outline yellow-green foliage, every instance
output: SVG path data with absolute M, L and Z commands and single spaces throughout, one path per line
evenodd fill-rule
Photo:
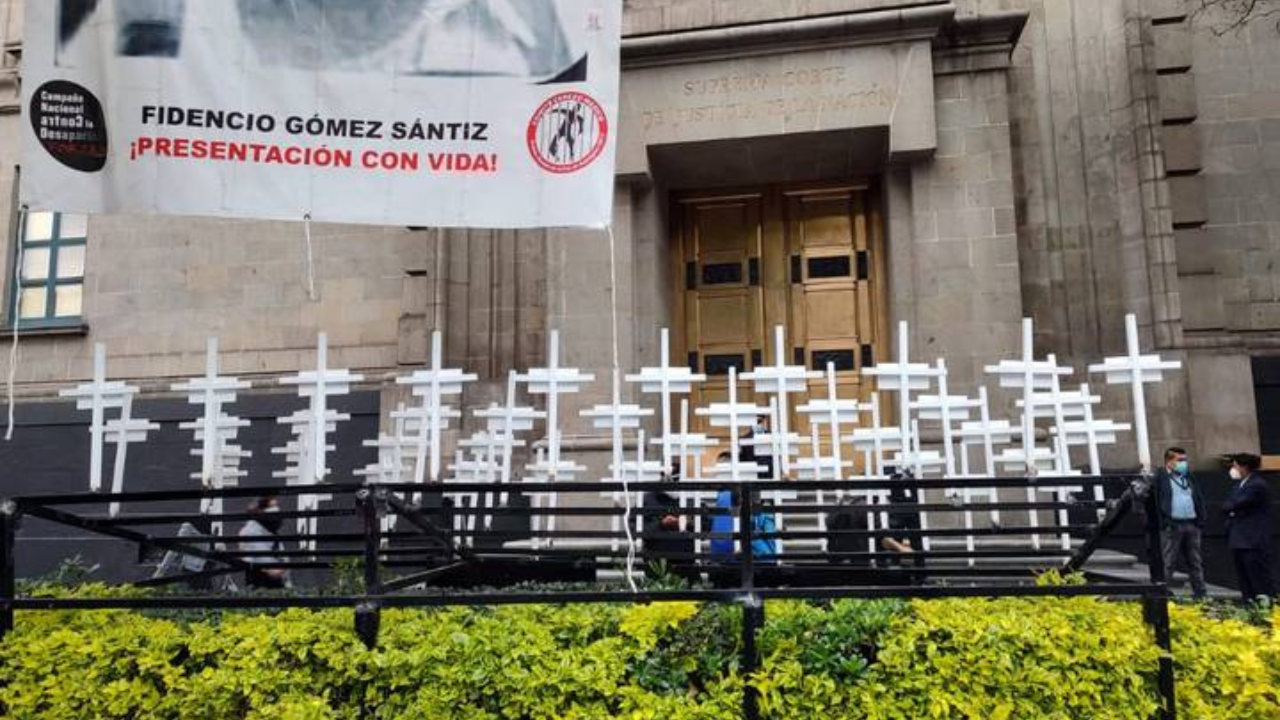
M 19 613 L 17 630 L 0 645 L 0 717 L 21 720 L 194 718 L 216 720 L 738 720 L 743 682 L 737 667 L 741 618 L 735 607 L 667 603 L 647 606 L 537 606 L 384 612 L 379 648 L 369 652 L 353 635 L 351 611 L 292 611 L 274 615 L 227 615 L 213 621 L 183 623 L 126 612 Z M 821 607 L 798 602 L 770 602 L 760 641 L 764 668 L 750 680 L 760 690 L 763 715 L 773 720 L 978 720 L 1148 720 L 1156 706 L 1155 673 L 1159 652 L 1136 604 L 1083 599 L 957 600 L 906 603 L 842 601 Z M 1280 610 L 1269 628 L 1211 619 L 1192 609 L 1175 608 L 1173 618 L 1181 718 L 1196 720 L 1280 720 Z
M 1273 612 L 1271 631 L 1234 620 L 1211 620 L 1194 608 L 1174 607 L 1172 615 L 1175 670 L 1178 681 L 1179 717 L 1189 720 L 1280 720 L 1280 608 Z

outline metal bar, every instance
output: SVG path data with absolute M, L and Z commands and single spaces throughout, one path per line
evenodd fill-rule
M 16 596 L 16 576 L 15 555 L 16 533 L 20 512 L 16 503 L 8 500 L 0 500 L 0 640 L 14 628 L 14 608 L 12 603 Z
M 1171 629 L 1167 588 L 1161 588 L 1144 597 L 1144 618 L 1152 626 L 1157 644 L 1163 650 L 1159 659 L 1158 676 L 1158 686 L 1162 701 L 1162 707 L 1157 716 L 1162 720 L 1176 720 L 1176 680 L 1172 654 Z
M 92 521 L 102 527 L 112 527 L 142 525 L 167 525 L 198 520 L 203 521 L 240 522 L 256 518 L 256 515 L 249 513 L 204 514 L 194 512 L 179 514 L 163 514 L 109 517 L 105 516 L 84 516 L 84 520 Z M 271 517 L 281 519 L 354 517 L 359 513 L 354 509 L 322 509 L 310 511 L 287 511 L 273 512 Z
M 470 562 L 463 561 L 452 563 L 448 565 L 401 577 L 382 583 L 382 590 L 387 593 L 396 592 L 416 585 L 425 583 L 433 578 L 460 568 L 470 566 Z
M 154 578 L 132 582 L 132 586 L 138 588 L 152 588 L 169 586 L 194 580 L 219 577 L 238 572 L 239 570 L 231 568 L 221 568 L 219 569 Z
M 473 559 L 474 555 L 469 549 L 455 542 L 451 533 L 435 524 L 422 510 L 420 506 L 409 505 L 389 492 L 386 496 L 387 502 L 391 509 L 425 534 L 438 539 L 446 545 L 452 553 L 466 560 Z
M 1094 527 L 1086 541 L 1063 567 L 1064 572 L 1072 573 L 1080 571 L 1101 545 L 1103 540 L 1127 517 L 1134 505 L 1136 497 L 1135 488 L 1129 487 L 1098 525 Z
M 1061 477 L 1039 477 L 1032 479 L 1017 477 L 900 480 L 851 478 L 842 480 L 806 481 L 750 481 L 759 492 L 777 490 L 887 490 L 895 488 L 916 489 L 1023 488 L 1029 485 L 1040 487 L 1085 486 L 1127 483 L 1140 477 L 1135 475 Z M 18 497 L 18 502 L 47 506 L 90 505 L 108 502 L 132 503 L 189 500 L 248 498 L 271 494 L 284 497 L 316 493 L 315 487 L 280 485 L 182 491 L 153 491 L 118 493 L 88 493 Z M 489 483 L 452 483 L 447 487 L 408 483 L 364 484 L 323 484 L 325 494 L 351 495 L 366 487 L 376 487 L 391 493 L 420 493 L 429 495 L 460 492 L 487 492 L 494 487 Z M 623 490 L 623 484 L 578 482 L 548 483 L 514 483 L 506 489 L 515 494 L 533 494 L 550 492 L 591 494 Z M 733 484 L 725 481 L 683 481 L 678 483 L 662 482 L 627 483 L 636 492 L 680 490 L 717 491 Z
M 59 510 L 25 503 L 20 507 L 23 513 L 49 521 L 85 530 L 90 532 L 176 552 L 182 554 L 200 558 L 227 565 L 243 570 L 248 570 L 251 566 L 247 563 L 225 555 L 215 550 L 207 550 L 197 546 L 179 542 L 153 540 L 149 535 L 122 528 L 102 525 L 92 518 L 84 518 Z M 201 542 L 207 543 L 209 539 L 205 538 Z
M 1167 585 L 1167 579 L 1162 550 L 1159 507 L 1156 495 L 1150 478 L 1147 478 L 1145 488 L 1145 509 L 1147 521 L 1146 529 L 1148 550 L 1148 563 L 1151 584 L 1158 585 Z
M 385 491 L 365 488 L 357 492 L 356 499 L 362 520 L 365 539 L 363 558 L 363 569 L 365 592 L 373 599 L 356 605 L 354 623 L 356 632 L 367 648 L 372 649 L 377 645 L 380 622 L 380 603 L 378 599 L 383 593 L 381 578 L 379 550 L 381 546 L 381 516 L 380 507 L 385 499 Z
M 739 520 L 740 526 L 737 534 L 740 538 L 741 552 L 741 587 L 748 591 L 754 588 L 754 554 L 752 545 L 754 520 L 753 513 L 752 488 L 748 485 L 744 485 L 739 488 Z
M 743 716 L 745 720 L 759 720 L 758 692 L 751 680 L 758 669 L 760 657 L 756 642 L 758 629 L 764 624 L 765 616 L 764 602 L 757 596 L 752 594 L 743 599 L 742 606 L 743 619 L 742 624 L 742 645 L 740 657 L 741 672 L 744 679 L 743 690 Z
M 237 609 L 298 607 L 313 608 L 339 608 L 377 601 L 384 607 L 410 608 L 415 607 L 486 606 L 530 604 L 621 604 L 677 601 L 740 602 L 746 593 L 736 589 L 660 591 L 633 593 L 621 591 L 544 593 L 448 594 L 409 594 L 375 597 L 358 595 L 336 596 L 300 596 L 113 598 L 17 598 L 12 602 L 15 610 L 178 609 Z M 763 599 L 803 599 L 830 600 L 846 598 L 909 598 L 928 599 L 974 597 L 997 598 L 1020 597 L 1068 597 L 1143 598 L 1161 589 L 1156 586 L 1108 584 L 1091 586 L 999 586 L 977 587 L 945 586 L 866 586 L 775 588 L 758 588 L 753 593 Z

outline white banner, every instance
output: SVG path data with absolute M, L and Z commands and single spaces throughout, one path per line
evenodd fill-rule
M 33 209 L 99 213 L 146 213 L 367 223 L 384 225 L 506 228 L 607 225 L 611 216 L 618 98 L 621 0 L 39 0 L 26 3 L 23 85 L 27 111 L 21 197 Z

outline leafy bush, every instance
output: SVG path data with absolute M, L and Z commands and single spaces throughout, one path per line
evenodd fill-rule
M 0 716 L 19 720 L 111 718 L 233 720 L 607 720 L 736 720 L 741 717 L 740 611 L 733 607 L 669 603 L 644 606 L 526 606 L 385 612 L 379 646 L 370 652 L 353 636 L 351 611 L 289 611 L 273 615 L 225 614 L 215 622 L 192 622 L 119 611 L 19 613 L 18 628 L 0 646 Z M 1147 720 L 1158 705 L 1154 676 L 1159 655 L 1138 605 L 1084 599 L 954 600 L 907 603 L 844 601 L 818 606 L 795 602 L 770 602 L 759 640 L 764 664 L 751 681 L 760 692 L 762 715 L 778 720 L 894 719 Z M 1263 627 L 1209 617 L 1199 607 L 1173 610 L 1180 717 L 1196 720 L 1274 720 L 1280 716 L 1280 611 Z

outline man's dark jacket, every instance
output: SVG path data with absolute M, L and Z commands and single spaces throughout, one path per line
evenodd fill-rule
M 1155 493 L 1162 528 L 1167 528 L 1173 524 L 1172 511 L 1174 474 L 1166 468 L 1161 468 L 1154 476 L 1152 486 Z M 1203 530 L 1207 516 L 1205 499 L 1197 484 L 1192 478 L 1188 477 L 1187 481 L 1190 485 L 1193 497 L 1195 514 L 1194 524 Z
M 1222 508 L 1227 515 L 1227 528 L 1229 548 L 1233 550 L 1262 550 L 1268 548 L 1273 527 L 1271 496 L 1267 481 L 1260 475 L 1255 473 L 1245 481 L 1235 483 Z

